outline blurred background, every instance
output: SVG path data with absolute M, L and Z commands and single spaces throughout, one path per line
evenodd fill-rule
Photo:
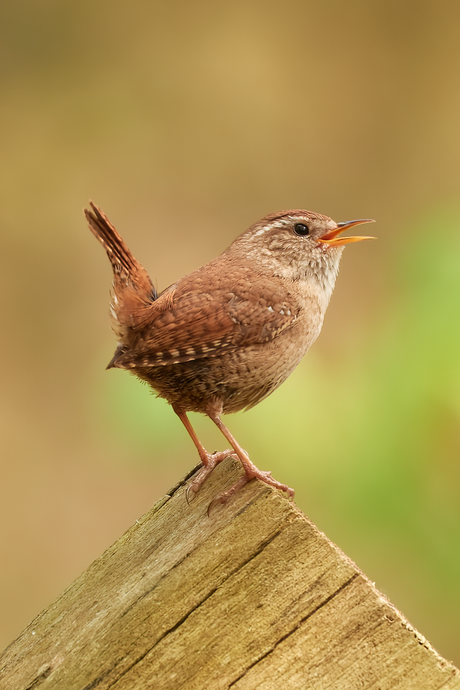
M 219 254 L 242 230 L 267 213 L 288 208 L 308 208 L 341 220 L 373 216 L 379 241 L 346 247 L 339 278 L 321 337 L 286 385 L 255 409 L 226 420 L 255 463 L 296 489 L 296 502 L 360 567 L 442 654 L 460 665 L 460 205 L 458 199 L 460 162 L 459 2 L 398 0 L 284 0 L 184 1 L 120 0 L 4 0 L 0 5 L 0 300 L 1 304 L 0 471 L 0 647 L 4 646 L 199 460 L 194 448 L 171 408 L 124 371 L 104 371 L 117 345 L 109 327 L 108 298 L 112 272 L 105 254 L 87 229 L 81 210 L 90 197 L 105 210 L 160 289 Z M 193 416 L 204 445 L 212 449 L 225 446 L 209 420 Z

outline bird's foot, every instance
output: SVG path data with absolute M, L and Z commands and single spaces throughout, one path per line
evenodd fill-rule
M 259 470 L 256 466 L 251 463 L 250 467 L 245 466 L 245 475 L 247 478 L 247 482 L 254 478 L 256 478 L 269 485 L 288 494 L 288 496 L 292 498 L 294 495 L 294 490 L 285 484 L 279 482 L 272 477 L 271 472 L 267 471 L 263 471 Z
M 233 449 L 226 449 L 228 450 L 218 452 L 210 453 L 207 452 L 202 458 L 203 466 L 199 471 L 194 480 L 188 485 L 186 492 L 186 497 L 187 503 L 190 503 L 198 492 L 208 477 L 219 463 L 231 456 L 238 457 Z
M 209 518 L 214 508 L 218 506 L 227 503 L 231 497 L 235 495 L 242 487 L 250 481 L 244 474 L 232 487 L 214 498 L 209 505 L 207 512 Z
M 253 479 L 256 478 L 267 484 L 288 494 L 291 499 L 294 495 L 294 490 L 286 485 L 279 482 L 272 477 L 270 472 L 261 471 L 254 465 L 250 462 L 248 468 L 244 463 L 245 474 L 229 489 L 213 499 L 208 507 L 208 515 L 209 517 L 214 508 L 221 504 L 225 504 L 232 497 L 244 486 Z

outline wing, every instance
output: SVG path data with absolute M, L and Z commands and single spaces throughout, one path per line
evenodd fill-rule
M 301 309 L 297 299 L 286 288 L 283 281 L 256 275 L 247 268 L 232 268 L 232 283 L 230 289 L 225 271 L 214 277 L 211 287 L 209 277 L 202 269 L 180 281 L 163 292 L 152 306 L 151 312 L 142 326 L 136 346 L 128 351 L 116 354 L 112 365 L 123 368 L 162 366 L 216 356 L 234 349 L 264 343 L 274 339 L 296 322 Z

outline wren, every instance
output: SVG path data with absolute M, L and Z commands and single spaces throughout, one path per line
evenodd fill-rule
M 136 260 L 115 228 L 99 208 L 90 201 L 91 209 L 84 211 L 91 230 L 106 250 L 113 269 L 113 282 L 110 308 L 118 346 L 107 368 L 126 369 L 148 383 L 160 397 L 166 399 L 183 423 L 198 451 L 203 466 L 188 487 L 187 498 L 197 492 L 216 465 L 229 456 L 236 456 L 242 463 L 244 474 L 230 489 L 215 498 L 211 504 L 224 503 L 249 481 L 256 478 L 292 496 L 294 491 L 257 468 L 222 421 L 221 415 L 251 408 L 268 396 L 285 381 L 320 334 L 325 313 L 333 291 L 344 245 L 371 238 L 360 236 L 340 237 L 343 231 L 356 225 L 374 221 L 366 219 L 337 223 L 327 216 L 304 210 L 289 210 L 267 215 L 244 232 L 219 256 L 204 266 L 177 281 L 158 294 L 143 266 Z M 203 413 L 214 422 L 232 447 L 220 452 L 209 453 L 200 442 L 187 416 L 188 411 Z

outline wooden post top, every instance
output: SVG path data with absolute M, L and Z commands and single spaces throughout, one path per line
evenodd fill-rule
M 258 481 L 251 482 L 230 502 L 206 515 L 210 500 L 235 482 L 242 468 L 231 457 L 218 467 L 189 506 L 185 498 L 185 480 L 161 500 L 88 568 L 48 609 L 42 612 L 0 656 L 0 690 L 146 690 L 205 689 L 260 690 L 355 690 L 362 687 L 383 690 L 460 690 L 460 671 L 438 655 L 432 647 L 376 589 L 363 573 L 283 495 Z

